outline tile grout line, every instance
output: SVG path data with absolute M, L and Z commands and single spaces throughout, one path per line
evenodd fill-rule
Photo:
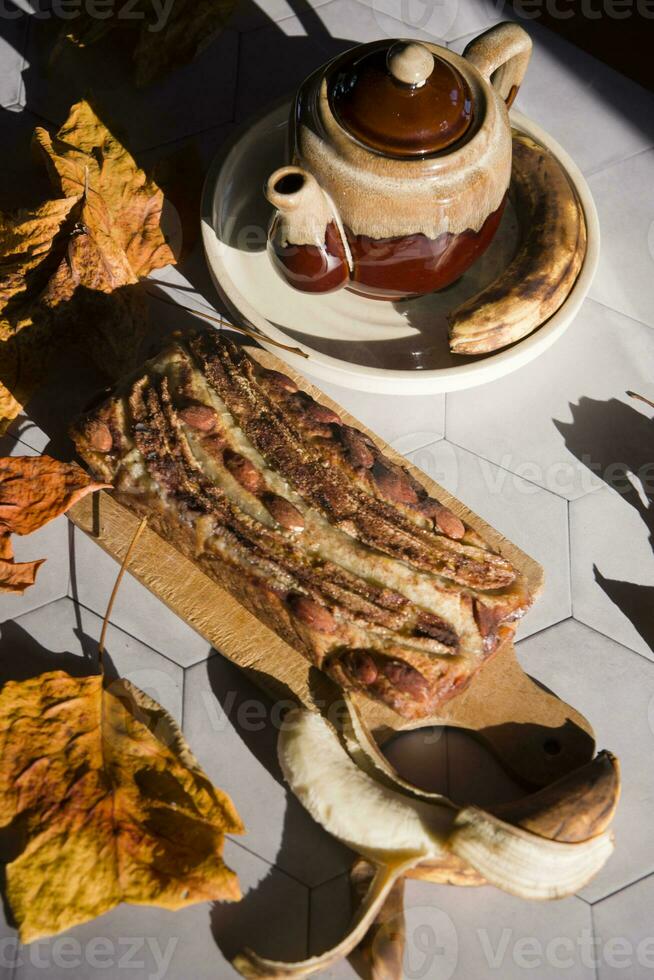
M 307 888 L 307 907 L 306 934 L 306 941 L 305 945 L 306 951 L 306 957 L 308 958 L 312 955 L 311 942 L 311 930 L 313 918 L 313 888 Z
M 22 46 L 19 71 L 19 79 L 17 95 L 17 100 L 14 104 L 14 106 L 26 107 L 26 100 L 27 96 L 24 78 L 24 72 L 29 66 L 27 59 L 27 53 L 29 49 L 29 41 L 31 30 L 31 17 L 27 14 L 25 22 L 22 39 Z
M 153 646 L 146 641 L 142 639 L 110 620 L 108 625 L 147 649 L 161 657 L 176 667 L 183 671 L 187 668 Z M 101 614 L 78 599 L 75 599 L 68 595 L 66 595 L 59 598 L 66 598 L 101 621 L 104 619 L 104 614 Z M 191 664 L 187 667 L 193 667 L 197 664 Z M 198 661 L 199 664 L 204 661 Z
M 571 621 L 575 617 L 569 615 L 548 625 L 544 626 L 525 637 L 523 637 L 516 641 L 516 652 L 519 652 L 520 645 L 529 641 L 538 636 L 539 636 L 548 631 L 556 628 L 567 622 Z
M 592 909 L 606 901 L 614 897 L 651 877 L 654 877 L 654 867 L 647 872 L 634 879 L 634 880 L 622 885 L 615 889 L 598 898 L 593 901 L 587 899 L 583 899 L 589 906 Z
M 654 148 L 654 142 L 626 156 L 607 163 L 598 165 L 597 167 L 588 171 L 584 172 L 584 177 L 588 180 L 597 175 L 603 173 L 608 170 L 630 161 L 643 154 L 651 152 Z
M 584 626 L 599 635 L 621 647 L 627 651 L 641 658 L 650 665 L 654 663 L 654 650 L 651 658 L 620 640 L 618 640 L 594 626 L 584 621 L 573 615 L 571 618 L 580 625 Z
M 654 328 L 649 324 L 633 316 L 607 304 L 603 300 L 598 299 L 589 292 L 584 299 L 584 303 L 589 302 L 593 303 L 605 310 L 616 314 L 636 325 L 651 331 Z
M 314 887 L 319 887 L 323 884 L 322 882 L 314 886 L 309 885 L 285 869 L 276 864 L 272 861 L 248 847 L 239 840 L 236 840 L 233 836 L 228 834 L 226 837 L 232 844 L 240 848 L 264 863 L 300 886 L 308 890 Z
M 570 599 L 571 617 L 578 622 L 581 620 L 576 620 L 575 612 L 577 603 L 576 602 L 576 591 L 573 585 L 573 554 L 572 531 L 572 527 L 571 523 L 573 514 L 573 509 L 569 504 L 568 511 L 568 518 L 569 554 L 570 593 Z
M 594 946 L 597 939 L 596 930 L 596 923 L 592 903 L 589 908 L 591 931 L 591 935 L 594 941 Z M 594 958 L 593 963 L 593 971 L 595 980 L 599 980 L 599 962 L 598 958 Z
M 501 471 L 510 475 L 555 497 L 566 502 L 570 502 L 570 498 L 566 497 L 554 490 L 540 484 L 511 470 L 471 449 L 468 448 L 450 438 L 445 436 L 445 441 L 451 445 L 485 462 Z M 603 489 L 602 485 L 586 491 L 579 496 L 571 499 L 576 500 L 580 500 L 597 491 Z M 441 440 L 437 440 L 421 448 L 427 448 L 432 445 Z
M 13 617 L 9 617 L 0 623 L 0 631 L 5 624 L 9 622 L 13 623 L 17 623 L 26 616 L 43 609 L 49 605 L 53 605 L 63 599 L 67 599 L 71 598 L 66 594 L 57 596 L 53 596 L 30 609 L 26 610 L 18 615 Z

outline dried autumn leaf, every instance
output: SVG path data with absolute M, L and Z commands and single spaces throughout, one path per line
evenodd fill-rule
M 59 670 L 24 681 L 7 683 L 0 694 L 0 829 L 18 831 L 20 852 L 6 867 L 7 897 L 24 943 L 61 932 L 107 911 L 122 901 L 176 909 L 205 900 L 237 900 L 240 896 L 237 878 L 221 859 L 225 833 L 243 833 L 242 823 L 229 797 L 212 785 L 191 753 L 175 723 L 162 708 L 125 680 L 114 681 L 107 690 L 101 675 L 74 678 Z
M 0 559 L 0 592 L 21 594 L 34 584 L 38 570 L 46 559 L 42 559 L 24 563 L 17 563 L 10 559 Z
M 18 414 L 36 386 L 42 381 L 46 374 L 52 345 L 51 304 L 55 290 L 50 289 L 50 281 L 56 282 L 61 275 L 61 265 L 65 260 L 66 247 L 75 221 L 74 215 L 78 208 L 78 199 L 70 198 L 65 200 L 51 201 L 32 211 L 22 211 L 12 216 L 0 214 L 0 330 L 0 432 Z
M 63 463 L 46 456 L 0 458 L 0 591 L 20 593 L 33 584 L 42 560 L 15 564 L 10 538 L 11 532 L 23 535 L 31 533 L 66 511 L 85 495 L 108 486 L 94 480 L 76 463 Z
M 136 69 L 136 82 L 138 86 L 145 86 L 192 60 L 211 43 L 224 27 L 236 6 L 237 0 L 176 0 L 166 18 L 162 21 L 149 0 L 133 0 L 129 19 L 108 18 L 99 22 L 90 12 L 81 10 L 73 24 L 64 28 L 63 37 L 79 47 L 88 47 L 112 33 L 112 45 L 131 50 Z
M 102 223 L 113 236 L 137 277 L 147 276 L 151 271 L 174 262 L 175 258 L 161 230 L 160 223 L 164 200 L 162 191 L 136 164 L 131 155 L 100 121 L 88 102 L 82 101 L 72 107 L 68 118 L 54 138 L 43 128 L 36 128 L 34 139 L 46 159 L 55 190 L 67 197 L 85 195 L 93 226 Z M 93 218 L 95 206 L 106 209 L 109 221 L 101 214 Z
M 197 57 L 216 37 L 224 27 L 236 6 L 237 0 L 176 0 L 169 17 L 162 30 L 154 31 L 143 25 L 134 53 L 136 68 L 136 82 L 138 86 L 145 86 Z M 143 7 L 150 6 L 144 2 Z
M 68 120 L 53 140 L 42 128 L 34 134 L 56 188 L 65 198 L 45 203 L 34 211 L 0 216 L 0 344 L 0 432 L 5 430 L 47 375 L 54 354 L 65 345 L 80 341 L 103 373 L 115 378 L 133 367 L 146 329 L 146 303 L 138 284 L 140 276 L 174 260 L 159 226 L 164 196 L 112 136 L 85 102 L 74 105 Z

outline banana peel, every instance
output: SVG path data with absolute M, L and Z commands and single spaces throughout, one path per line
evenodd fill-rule
M 515 257 L 499 277 L 449 314 L 449 344 L 451 352 L 464 355 L 476 355 L 492 352 L 520 340 L 538 328 L 557 311 L 569 294 L 578 276 L 586 253 L 587 235 L 583 208 L 563 167 L 550 151 L 526 135 L 514 130 L 512 176 L 509 192 L 523 232 Z
M 376 747 L 352 703 L 348 702 L 350 717 L 340 734 L 320 714 L 297 708 L 286 717 L 278 742 L 279 762 L 289 786 L 318 823 L 368 861 L 374 872 L 349 933 L 332 950 L 298 963 L 273 962 L 245 949 L 233 962 L 242 976 L 263 978 L 302 977 L 322 971 L 349 954 L 365 939 L 372 924 L 377 928 L 387 920 L 386 902 L 397 902 L 397 882 L 408 876 L 442 883 L 491 884 L 519 897 L 550 900 L 577 892 L 603 867 L 613 850 L 613 838 L 608 828 L 619 796 L 620 781 L 618 760 L 607 752 L 555 784 L 493 814 L 475 807 L 459 808 L 440 794 L 425 792 L 401 779 Z M 402 962 L 395 947 L 392 962 Z M 555 837 L 560 827 L 563 839 Z

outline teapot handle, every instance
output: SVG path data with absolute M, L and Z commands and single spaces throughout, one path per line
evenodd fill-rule
M 464 52 L 464 57 L 474 65 L 491 83 L 508 108 L 512 105 L 524 76 L 531 56 L 532 42 L 527 32 L 517 24 L 509 22 L 497 25 L 480 35 L 469 43 Z

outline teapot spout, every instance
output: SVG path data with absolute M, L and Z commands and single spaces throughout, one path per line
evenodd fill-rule
M 268 235 L 268 251 L 275 268 L 290 285 L 301 291 L 316 293 L 330 292 L 340 288 L 350 279 L 350 267 L 348 249 L 340 229 L 334 205 L 311 174 L 300 166 L 286 166 L 275 171 L 268 179 L 265 190 L 266 197 L 276 209 L 270 224 Z

